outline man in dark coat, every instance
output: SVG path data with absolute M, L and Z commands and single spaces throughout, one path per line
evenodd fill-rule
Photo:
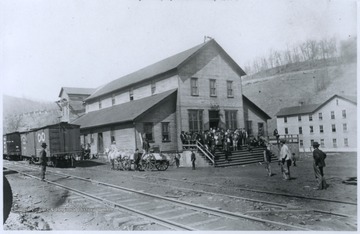
M 191 157 L 192 165 L 192 169 L 195 170 L 195 163 L 196 157 L 194 151 L 191 151 Z
M 41 180 L 44 181 L 45 177 L 46 168 L 47 164 L 47 159 L 46 155 L 47 155 L 45 150 L 47 146 L 47 145 L 44 141 L 41 145 L 42 149 L 43 148 L 40 152 L 39 162 L 41 169 Z
M 138 149 L 136 149 L 134 155 L 134 170 L 140 170 L 139 165 L 141 157 Z
M 325 163 L 326 154 L 317 147 L 319 147 L 319 143 L 318 142 L 314 142 L 313 145 L 314 149 L 313 154 L 314 161 L 313 166 L 315 174 L 315 178 L 317 179 L 318 185 L 318 190 L 326 189 L 328 185 L 327 184 L 325 180 L 324 175 L 323 168 L 326 166 Z

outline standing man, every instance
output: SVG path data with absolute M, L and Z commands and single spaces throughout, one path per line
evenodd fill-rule
M 195 169 L 195 163 L 196 157 L 194 152 L 192 149 L 191 154 L 192 168 L 194 171 Z
M 176 149 L 175 158 L 176 167 L 179 168 L 180 163 L 180 159 L 181 155 L 179 154 L 177 150 Z
M 281 139 L 280 142 L 281 149 L 280 150 L 280 155 L 279 162 L 281 165 L 281 171 L 285 180 L 290 180 L 290 173 L 291 157 L 291 153 L 288 147 L 285 143 L 286 143 L 285 139 Z
M 278 131 L 279 130 L 275 129 L 273 134 L 276 138 L 277 142 L 278 145 L 279 143 L 279 137 L 280 137 L 278 133 Z
M 313 145 L 314 149 L 313 154 L 314 161 L 313 166 L 315 174 L 315 178 L 317 179 L 318 183 L 318 190 L 326 189 L 328 185 L 327 184 L 324 177 L 323 168 L 326 166 L 325 163 L 326 154 L 317 147 L 319 147 L 319 143 L 318 142 L 314 142 Z
M 40 163 L 41 171 L 41 181 L 44 181 L 45 177 L 46 168 L 47 164 L 47 155 L 45 150 L 47 146 L 47 145 L 44 141 L 41 145 L 42 149 L 43 148 L 40 152 L 39 165 Z
M 266 142 L 266 147 L 264 151 L 264 159 L 265 169 L 267 170 L 269 178 L 271 175 L 272 177 L 271 166 L 271 156 L 272 154 L 271 150 L 271 146 L 269 142 Z
M 134 170 L 137 171 L 137 170 L 140 171 L 139 165 L 140 161 L 140 154 L 138 149 L 136 148 L 134 155 Z

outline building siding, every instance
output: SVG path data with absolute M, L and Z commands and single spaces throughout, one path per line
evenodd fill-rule
M 301 115 L 301 121 L 298 120 L 298 116 L 287 116 L 287 123 L 284 123 L 284 117 L 277 118 L 277 123 L 279 134 L 284 136 L 285 132 L 285 128 L 288 128 L 288 134 L 299 134 L 299 127 L 302 127 L 302 134 L 299 135 L 299 139 L 303 141 L 303 146 L 299 146 L 306 151 L 311 151 L 311 139 L 320 143 L 322 138 L 324 141 L 324 145 L 322 148 L 327 151 L 355 151 L 357 147 L 357 137 L 356 133 L 357 125 L 357 116 L 356 112 L 357 108 L 355 104 L 341 98 L 335 97 L 318 110 L 312 113 L 312 121 L 309 121 L 309 114 Z M 346 118 L 342 118 L 342 110 L 346 110 Z M 331 111 L 334 111 L 335 115 L 335 119 L 331 119 Z M 332 126 L 334 123 L 336 127 L 336 132 L 332 132 Z M 343 131 L 343 124 L 347 124 L 347 131 Z M 336 139 L 337 145 L 335 148 L 333 145 L 333 139 Z M 344 141 L 346 137 L 348 140 L 348 146 L 345 146 Z M 320 125 L 323 125 L 323 133 L 320 133 Z M 319 113 L 322 113 L 322 120 L 319 120 Z M 310 126 L 313 126 L 313 133 L 310 133 Z

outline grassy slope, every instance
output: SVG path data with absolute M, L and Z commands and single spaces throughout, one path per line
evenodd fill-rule
M 268 121 L 268 130 L 270 134 L 276 127 L 276 120 L 275 115 L 281 108 L 299 105 L 299 102 L 302 101 L 306 104 L 317 104 L 323 102 L 335 94 L 343 95 L 356 96 L 357 92 L 356 73 L 356 63 L 351 64 L 341 65 L 326 68 L 302 71 L 283 74 L 271 77 L 265 77 L 262 79 L 257 79 L 254 81 L 243 81 L 243 93 L 247 97 L 261 108 L 273 118 Z M 326 85 L 321 91 L 317 91 L 322 79 Z

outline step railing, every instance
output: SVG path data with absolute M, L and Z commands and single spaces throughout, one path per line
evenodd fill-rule
M 215 166 L 215 156 L 202 144 L 198 141 L 196 141 L 196 145 L 198 150 L 202 152 L 206 157 L 208 160 L 212 162 L 213 166 Z

